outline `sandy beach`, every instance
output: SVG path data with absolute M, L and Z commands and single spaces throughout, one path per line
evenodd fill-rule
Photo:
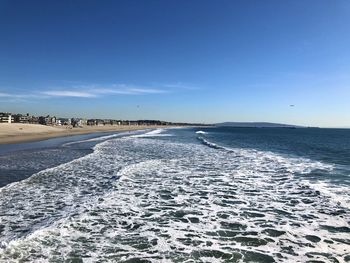
M 0 144 L 8 144 L 26 142 L 43 140 L 51 138 L 58 137 L 74 135 L 87 134 L 99 132 L 120 131 L 127 131 L 144 129 L 151 128 L 156 128 L 160 126 L 137 126 L 121 125 L 119 126 L 115 125 L 93 126 L 86 126 L 77 128 L 73 128 L 65 126 L 48 126 L 36 124 L 27 124 L 13 123 L 9 124 L 5 123 L 0 123 Z

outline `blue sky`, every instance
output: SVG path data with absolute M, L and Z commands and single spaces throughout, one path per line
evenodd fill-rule
M 89 0 L 79 1 L 32 1 L 0 0 L 0 111 L 4 111 L 63 116 L 132 119 L 159 119 L 173 121 L 204 122 L 239 121 L 265 121 L 329 127 L 350 127 L 350 2 L 346 0 L 274 1 L 244 0 L 240 1 L 168 0 L 93 1 Z

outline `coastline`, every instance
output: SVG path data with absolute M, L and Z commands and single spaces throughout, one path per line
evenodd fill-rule
M 151 125 L 147 126 L 145 125 L 141 126 L 125 125 L 115 125 L 93 126 L 87 126 L 75 128 L 71 128 L 63 126 L 48 126 L 37 124 L 19 124 L 15 123 L 11 124 L 6 124 L 0 123 L 0 145 L 5 144 L 12 144 L 30 142 L 45 140 L 58 137 L 63 137 L 75 135 L 80 135 L 96 133 L 102 132 L 125 131 L 130 131 L 147 129 L 154 128 L 167 128 L 171 126 L 165 126 Z

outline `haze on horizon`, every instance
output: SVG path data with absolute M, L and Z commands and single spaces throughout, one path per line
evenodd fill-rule
M 270 122 L 323 127 L 350 127 L 350 2 L 345 0 L 280 1 L 276 0 L 206 1 L 199 0 L 161 1 L 67 1 L 37 1 L 0 0 L 0 111 L 5 111 L 36 114 L 50 114 L 63 117 L 70 116 L 125 119 L 158 119 L 170 121 L 211 123 L 229 121 Z

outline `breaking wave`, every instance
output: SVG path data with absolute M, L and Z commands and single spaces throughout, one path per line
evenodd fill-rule
M 35 262 L 49 261 L 120 262 L 305 262 L 309 260 L 344 262 L 349 250 L 349 207 L 343 203 L 334 201 L 332 196 L 324 194 L 309 182 L 301 179 L 296 174 L 306 174 L 316 169 L 331 170 L 333 166 L 301 158 L 290 158 L 267 152 L 245 149 L 226 149 L 202 139 L 203 144 L 193 143 L 184 143 L 156 138 L 165 131 L 158 130 L 152 133 L 121 138 L 112 138 L 95 146 L 93 153 L 65 164 L 42 171 L 23 181 L 12 184 L 0 189 L 1 241 L 0 260 L 8 262 L 26 261 Z

